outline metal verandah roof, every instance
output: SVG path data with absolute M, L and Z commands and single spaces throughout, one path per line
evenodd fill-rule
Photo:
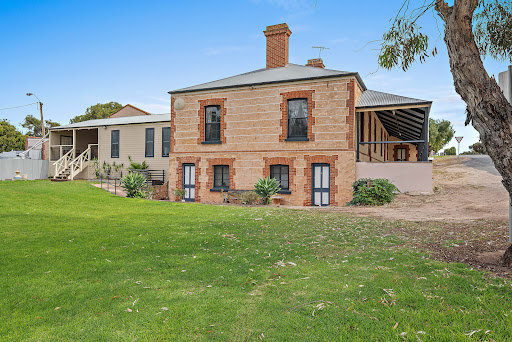
M 409 108 L 405 109 L 383 110 L 375 111 L 377 116 L 389 134 L 402 140 L 420 140 L 424 122 L 428 114 L 424 108 Z
M 356 106 L 356 110 L 360 112 L 369 111 L 374 111 L 383 125 L 390 135 L 403 140 L 421 140 L 421 135 L 426 118 L 428 118 L 428 109 L 433 102 L 371 90 L 366 90 L 360 97 Z

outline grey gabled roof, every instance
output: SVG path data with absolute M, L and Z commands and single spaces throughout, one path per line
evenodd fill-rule
M 394 106 L 417 105 L 425 104 L 427 105 L 433 102 L 429 101 L 412 98 L 391 94 L 372 90 L 365 90 L 359 99 L 357 103 L 356 108 L 370 108 L 375 107 Z
M 50 130 L 60 130 L 78 128 L 93 127 L 108 126 L 115 125 L 138 124 L 169 121 L 170 125 L 171 115 L 169 114 L 152 114 L 150 115 L 146 115 L 112 118 L 98 119 L 69 124 L 51 128 Z
M 306 66 L 294 64 L 289 64 L 284 67 L 266 69 L 265 68 L 242 74 L 214 81 L 176 90 L 169 91 L 169 94 L 176 94 L 197 91 L 218 89 L 259 85 L 286 82 L 327 78 L 346 76 L 355 76 L 361 87 L 366 90 L 364 83 L 357 72 L 352 72 L 333 70 L 316 67 Z

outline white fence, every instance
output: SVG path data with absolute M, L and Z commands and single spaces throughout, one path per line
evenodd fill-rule
M 356 162 L 356 179 L 367 178 L 385 178 L 391 181 L 402 193 L 417 192 L 426 192 L 430 193 L 433 191 L 432 186 L 432 162 L 428 161 L 429 162 L 385 162 L 381 163 L 363 162 Z
M 47 179 L 49 176 L 49 161 L 47 160 L 16 159 L 0 159 L 0 180 L 13 179 L 16 174 L 16 170 L 20 170 L 20 175 L 29 180 L 42 179 Z

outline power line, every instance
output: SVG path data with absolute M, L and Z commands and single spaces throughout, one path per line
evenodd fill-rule
M 37 102 L 33 102 L 35 103 L 32 103 L 24 105 L 14 107 L 4 108 L 0 108 L 0 110 L 5 110 L 19 108 L 28 106 L 39 103 Z

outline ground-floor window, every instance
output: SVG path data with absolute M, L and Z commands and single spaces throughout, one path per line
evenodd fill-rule
M 214 168 L 214 188 L 223 189 L 229 189 L 229 166 L 227 165 L 215 165 Z
M 407 149 L 405 148 L 397 148 L 396 151 L 396 161 L 407 161 Z
M 280 184 L 281 190 L 289 190 L 289 166 L 287 165 L 271 165 L 270 168 L 270 177 L 276 179 Z

